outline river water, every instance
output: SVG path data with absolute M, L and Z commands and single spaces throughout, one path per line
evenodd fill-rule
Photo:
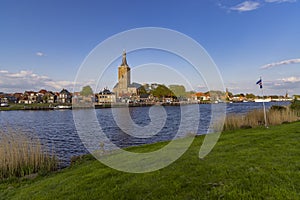
M 0 123 L 1 129 L 16 129 L 31 137 L 38 137 L 43 144 L 56 153 L 63 166 L 67 166 L 70 162 L 71 157 L 88 153 L 88 152 L 78 134 L 76 128 L 73 117 L 74 112 L 83 116 L 90 110 L 53 110 L 51 111 L 0 111 Z M 143 138 L 136 137 L 126 134 L 124 130 L 120 129 L 112 115 L 115 109 L 123 109 L 121 108 L 116 108 L 96 109 L 95 112 L 100 126 L 107 137 L 116 145 L 120 147 L 125 147 L 170 140 L 175 136 L 181 122 L 181 117 L 180 106 L 165 106 L 165 119 L 158 119 L 157 122 L 162 121 L 162 127 L 158 130 L 156 134 L 151 137 Z M 196 134 L 204 134 L 207 132 L 210 120 L 211 104 L 194 104 L 192 105 L 184 105 L 191 109 L 199 108 L 200 112 L 200 117 L 199 128 Z M 130 107 L 129 111 L 131 118 L 138 126 L 146 128 L 151 122 L 149 115 L 149 111 L 150 107 Z M 246 113 L 251 110 L 258 109 L 262 109 L 262 103 L 252 103 L 234 103 L 226 105 L 226 113 Z M 185 128 L 187 133 L 190 127 L 198 126 L 193 119 L 187 119 Z M 290 102 L 270 102 L 265 104 L 267 109 L 273 105 L 288 105 Z M 89 127 L 90 133 L 97 130 Z M 95 149 L 100 145 L 97 142 Z

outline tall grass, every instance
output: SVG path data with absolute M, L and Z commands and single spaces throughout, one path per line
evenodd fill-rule
M 240 114 L 233 114 L 227 115 L 224 126 L 223 130 L 234 130 L 242 128 L 252 128 L 260 126 L 263 126 L 265 123 L 263 110 L 253 110 L 244 115 Z M 293 110 L 289 108 L 275 106 L 268 110 L 266 116 L 267 114 L 267 124 L 270 125 L 278 125 L 283 123 L 296 121 L 300 119 L 299 118 L 296 111 Z
M 37 138 L 30 138 L 20 131 L 10 129 L 5 131 L 0 129 L 0 180 L 13 177 L 20 177 L 35 173 L 43 173 L 51 171 L 57 169 L 58 163 L 55 155 L 48 152 Z

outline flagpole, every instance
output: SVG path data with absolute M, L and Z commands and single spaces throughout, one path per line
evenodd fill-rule
M 261 88 L 263 100 L 262 103 L 263 101 L 263 107 L 264 115 L 265 127 L 268 128 L 267 118 L 266 113 L 265 103 L 264 100 L 265 100 L 264 95 L 263 88 L 261 84 Z M 260 77 L 261 82 L 262 81 L 262 77 Z
M 264 117 L 265 123 L 265 127 L 268 128 L 267 118 L 266 113 L 265 103 L 264 100 L 265 100 L 264 96 L 263 87 L 262 89 L 263 103 Z
M 260 77 L 259 81 L 255 84 L 259 84 L 263 98 L 262 103 L 263 101 L 264 115 L 265 123 L 265 127 L 268 128 L 267 114 L 266 110 L 265 101 L 264 89 L 263 88 L 262 78 Z

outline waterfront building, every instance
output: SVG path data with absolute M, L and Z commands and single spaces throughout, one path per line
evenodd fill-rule
M 59 93 L 58 98 L 58 103 L 72 103 L 72 97 L 71 93 L 67 90 L 65 89 L 61 89 L 63 90 Z
M 57 99 L 57 96 L 55 95 L 56 94 L 50 91 L 47 91 L 44 96 L 43 98 L 43 102 L 46 103 L 56 103 Z
M 21 99 L 20 97 L 19 103 L 29 104 L 36 103 L 37 97 L 37 92 L 31 91 L 25 91 L 22 97 Z
M 97 94 L 96 95 L 96 100 L 98 104 L 107 103 L 115 103 L 116 101 L 116 97 L 115 93 L 112 92 L 106 88 L 105 89 Z

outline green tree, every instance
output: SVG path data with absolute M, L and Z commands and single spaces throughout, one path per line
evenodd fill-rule
M 144 94 L 148 94 L 144 86 L 142 86 L 138 88 L 138 94 L 140 95 Z
M 255 99 L 257 97 L 255 95 L 251 93 L 249 95 L 247 92 L 246 97 L 248 99 Z
M 80 94 L 83 96 L 88 96 L 93 95 L 93 91 L 91 87 L 88 85 L 86 86 L 84 86 L 81 91 Z
M 169 89 L 178 97 L 186 97 L 186 90 L 184 86 L 182 85 L 169 85 Z
M 164 85 L 158 85 L 155 89 L 151 91 L 151 94 L 156 97 L 160 98 L 165 97 L 175 97 L 174 93 L 167 87 Z

